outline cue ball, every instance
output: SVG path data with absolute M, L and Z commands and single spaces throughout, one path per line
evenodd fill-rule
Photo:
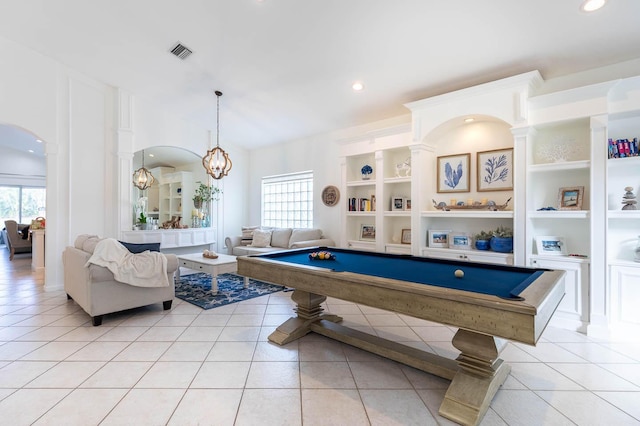
M 458 269 L 454 272 L 455 277 L 460 278 L 462 278 L 464 276 L 464 272 L 462 270 Z

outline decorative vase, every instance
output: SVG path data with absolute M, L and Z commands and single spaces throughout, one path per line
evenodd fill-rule
M 490 248 L 490 241 L 488 240 L 476 240 L 475 243 L 475 248 L 478 250 L 489 250 Z
M 195 198 L 197 199 L 194 199 L 194 207 L 197 209 L 201 209 L 203 204 L 203 200 L 199 198 Z
M 513 251 L 513 237 L 497 237 L 493 236 L 490 241 L 490 247 L 492 251 L 503 253 L 509 253 Z

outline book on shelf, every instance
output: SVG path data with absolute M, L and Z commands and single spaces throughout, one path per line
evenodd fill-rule
M 626 139 L 619 139 L 615 140 L 611 138 L 608 141 L 608 158 L 619 158 L 634 157 L 639 155 L 638 138 L 633 138 L 632 140 Z
M 373 201 L 368 198 L 359 198 L 353 197 L 349 199 L 348 207 L 348 211 L 375 211 L 375 198 Z

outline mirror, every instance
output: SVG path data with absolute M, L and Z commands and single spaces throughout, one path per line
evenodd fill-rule
M 133 189 L 134 229 L 144 230 L 161 228 L 171 222 L 171 227 L 193 227 L 192 218 L 194 211 L 193 197 L 200 182 L 208 183 L 208 177 L 202 163 L 201 157 L 194 153 L 182 148 L 166 146 L 144 148 L 144 167 L 150 171 L 156 180 L 152 186 L 145 190 L 141 190 L 131 184 Z M 142 167 L 142 157 L 143 151 L 139 151 L 134 154 L 132 176 L 134 171 Z M 177 217 L 181 220 L 176 223 Z

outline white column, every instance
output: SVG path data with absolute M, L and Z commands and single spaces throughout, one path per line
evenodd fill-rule
M 591 249 L 590 282 L 590 302 L 589 325 L 586 332 L 591 335 L 607 335 L 610 319 L 610 292 L 607 269 L 607 181 L 607 135 L 608 115 L 601 115 L 591 117 L 590 125 L 591 129 L 591 144 L 590 205 Z

